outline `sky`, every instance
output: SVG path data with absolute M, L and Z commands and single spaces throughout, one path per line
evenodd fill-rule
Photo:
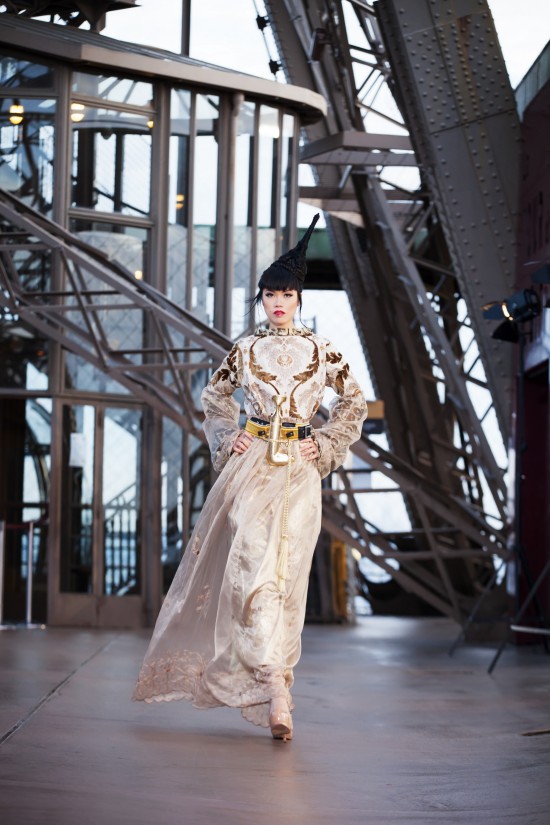
M 263 38 L 255 23 L 256 8 L 263 14 L 262 0 L 195 0 L 192 6 L 191 57 L 260 76 L 271 78 L 266 49 Z M 488 0 L 512 85 L 516 86 L 550 39 L 550 0 Z M 179 52 L 181 38 L 181 0 L 139 0 L 139 8 L 110 13 L 105 35 Z M 271 56 L 276 58 L 275 50 L 271 44 Z M 282 72 L 277 79 L 283 81 Z

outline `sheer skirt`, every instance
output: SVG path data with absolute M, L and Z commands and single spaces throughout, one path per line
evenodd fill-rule
M 265 441 L 255 440 L 243 456 L 232 455 L 210 492 L 160 612 L 132 698 L 149 702 L 187 699 L 200 709 L 223 705 L 240 708 L 245 719 L 267 728 L 270 698 L 285 695 L 292 707 L 293 669 L 300 657 L 309 572 L 321 521 L 320 475 L 315 462 L 306 462 L 300 455 L 297 443 L 293 443 L 289 516 L 289 552 L 286 594 L 278 592 L 276 572 L 286 469 L 267 464 Z

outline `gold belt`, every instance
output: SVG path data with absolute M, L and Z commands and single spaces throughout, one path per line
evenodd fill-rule
M 281 437 L 281 441 L 294 440 L 302 440 L 311 437 L 312 433 L 312 429 L 311 425 L 295 425 L 283 423 L 280 430 Z M 259 423 L 248 418 L 245 426 L 245 430 L 255 436 L 264 440 L 269 440 L 270 432 L 270 422 L 265 422 Z

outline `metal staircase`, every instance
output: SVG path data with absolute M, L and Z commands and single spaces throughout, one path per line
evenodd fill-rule
M 199 438 L 203 438 L 198 395 L 209 371 L 219 363 L 233 342 L 203 323 L 101 253 L 9 194 L 0 192 L 0 319 L 5 331 L 12 325 L 26 326 L 55 341 L 126 387 L 140 400 Z M 406 590 L 414 592 L 438 610 L 461 622 L 468 615 L 472 602 L 492 572 L 494 556 L 505 555 L 505 537 L 498 518 L 488 518 L 474 496 L 463 495 L 463 471 L 457 469 L 454 457 L 448 464 L 449 483 L 442 484 L 437 477 L 365 436 L 353 448 L 355 460 L 332 477 L 332 485 L 324 490 L 323 526 L 337 539 L 341 539 L 387 571 Z M 365 468 L 383 475 L 405 495 L 416 520 L 412 533 L 387 535 L 369 524 L 364 509 L 366 494 L 355 480 L 364 476 Z M 482 446 L 478 445 L 476 453 L 464 453 L 464 466 L 482 459 Z M 131 348 L 122 332 L 132 330 Z M 319 410 L 318 425 L 327 415 L 326 409 Z

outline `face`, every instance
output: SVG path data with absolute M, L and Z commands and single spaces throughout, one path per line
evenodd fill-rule
M 299 293 L 295 290 L 284 290 L 286 291 L 264 289 L 262 293 L 262 304 L 265 311 L 271 328 L 282 329 L 292 328 L 294 316 L 299 305 Z

